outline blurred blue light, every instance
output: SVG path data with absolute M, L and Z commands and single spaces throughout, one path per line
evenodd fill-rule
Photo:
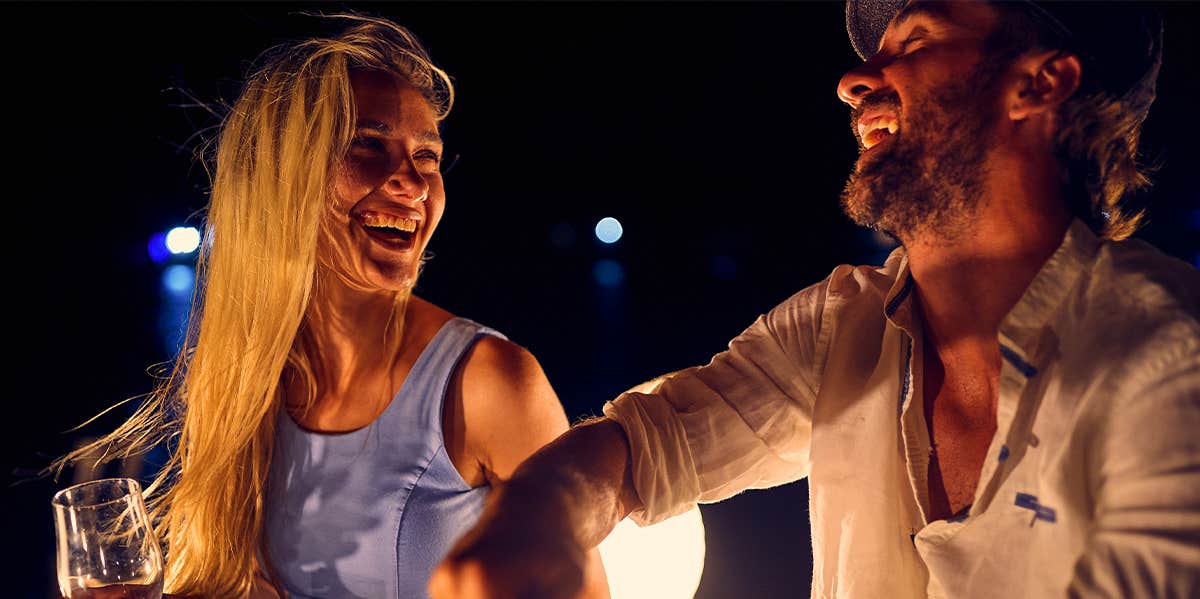
M 598 260 L 594 265 L 593 270 L 593 276 L 597 284 L 606 287 L 615 287 L 620 285 L 624 279 L 624 270 L 620 263 L 611 259 Z
M 201 238 L 200 233 L 196 227 L 176 227 L 167 232 L 165 241 L 167 249 L 174 254 L 187 254 L 193 252 L 199 247 Z
M 163 271 L 162 282 L 165 291 L 170 294 L 176 296 L 184 296 L 191 293 L 194 283 L 195 274 L 193 268 L 187 265 L 178 264 L 169 266 Z
M 617 219 L 610 217 L 605 217 L 598 222 L 595 228 L 595 235 L 602 242 L 610 244 L 614 243 L 620 239 L 623 233 L 623 227 Z
M 561 222 L 556 224 L 551 228 L 550 235 L 551 243 L 556 247 L 564 249 L 568 248 L 575 243 L 576 236 L 574 228 L 568 223 Z
M 737 264 L 730 256 L 724 255 L 719 255 L 714 258 L 713 265 L 713 274 L 718 280 L 727 281 L 735 280 L 737 276 Z
M 167 260 L 171 252 L 167 249 L 166 242 L 166 234 L 159 232 L 150 237 L 147 247 L 148 253 L 151 259 L 156 263 L 161 263 Z

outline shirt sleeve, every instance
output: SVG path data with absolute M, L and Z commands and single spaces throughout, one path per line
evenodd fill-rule
M 820 323 L 825 302 L 826 282 L 802 291 L 757 320 L 706 365 L 672 373 L 626 392 L 604 407 L 605 415 L 621 424 L 630 442 L 634 485 L 644 507 L 630 515 L 636 522 L 645 526 L 685 512 L 699 502 L 716 502 L 751 488 L 767 488 L 807 476 L 813 410 L 823 353 Z
M 1130 377 L 1138 380 L 1132 385 L 1114 385 L 1111 389 L 1118 403 L 1103 422 L 1092 448 L 1093 495 L 1095 499 L 1095 522 L 1083 555 L 1076 565 L 1067 596 L 1074 598 L 1200 597 L 1200 433 L 1200 343 L 1194 337 L 1188 342 L 1155 349 L 1157 363 L 1148 368 L 1152 375 Z

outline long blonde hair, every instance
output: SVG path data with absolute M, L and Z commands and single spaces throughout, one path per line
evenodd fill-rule
M 440 122 L 453 104 L 453 87 L 447 74 L 435 65 L 410 31 L 386 20 L 355 15 L 334 15 L 350 23 L 340 34 L 286 45 L 269 52 L 264 65 L 251 75 L 225 119 L 218 140 L 204 240 L 198 260 L 198 283 L 185 344 L 169 374 L 129 420 L 107 436 L 61 459 L 57 467 L 99 452 L 108 459 L 139 454 L 164 441 L 170 445 L 170 458 L 148 489 L 149 507 L 168 555 L 165 589 L 175 594 L 242 598 L 250 591 L 256 568 L 271 569 L 262 557 L 264 496 L 279 410 L 283 408 L 282 378 L 299 377 L 310 396 L 300 406 L 312 405 L 315 359 L 301 333 L 318 279 L 317 237 L 332 190 L 332 181 L 354 133 L 355 111 L 349 75 L 354 70 L 384 70 L 406 79 L 429 100 Z M 404 293 L 393 324 L 402 327 Z

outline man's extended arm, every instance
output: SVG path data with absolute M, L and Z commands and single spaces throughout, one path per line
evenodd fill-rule
M 479 524 L 454 548 L 430 581 L 434 599 L 487 599 L 498 597 L 575 598 L 588 574 L 583 552 L 597 545 L 627 514 L 640 524 L 651 524 L 689 510 L 696 502 L 718 501 L 749 488 L 764 488 L 795 480 L 807 474 L 811 419 L 820 367 L 824 362 L 820 326 L 827 285 L 823 282 L 797 294 L 749 327 L 707 365 L 680 371 L 634 388 L 604 407 L 607 418 L 576 427 L 529 458 L 491 498 Z
M 576 427 L 530 457 L 506 484 L 495 491 L 478 526 L 460 541 L 433 575 L 429 588 L 434 599 L 450 598 L 477 599 L 496 597 L 516 597 L 573 598 L 579 596 L 592 573 L 586 558 L 587 550 L 598 545 L 619 521 L 640 505 L 632 483 L 628 443 L 620 426 L 614 421 L 602 419 Z

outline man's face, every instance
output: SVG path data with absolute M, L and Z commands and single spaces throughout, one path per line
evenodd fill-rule
M 988 132 L 1000 112 L 996 67 L 981 60 L 984 41 L 995 19 L 994 11 L 982 3 L 914 3 L 897 15 L 886 32 L 877 55 L 842 78 L 838 95 L 852 107 L 852 126 L 862 151 L 842 196 L 843 209 L 857 223 L 885 230 L 907 243 L 918 237 L 950 241 L 970 224 L 981 197 L 987 152 L 993 146 Z

